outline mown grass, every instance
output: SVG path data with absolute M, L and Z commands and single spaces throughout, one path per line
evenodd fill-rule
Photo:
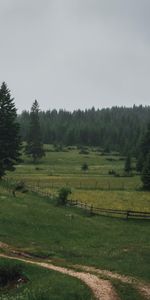
M 5 259 L 0 259 L 0 269 L 6 267 L 4 268 L 8 270 L 17 269 L 21 269 L 23 273 L 23 276 L 27 279 L 25 283 L 21 283 L 15 282 L 10 281 L 10 285 L 9 283 L 6 290 L 6 287 L 0 290 L 0 299 L 3 300 L 53 300 L 67 300 L 65 299 L 74 300 L 82 300 L 87 299 L 91 300 L 94 299 L 91 294 L 91 292 L 82 282 L 77 279 L 70 277 L 54 271 L 48 270 L 32 265 L 16 261 Z

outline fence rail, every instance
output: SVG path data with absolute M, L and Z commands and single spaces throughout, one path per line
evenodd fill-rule
M 90 205 L 86 203 L 81 202 L 77 200 L 73 200 L 71 199 L 69 200 L 68 201 L 68 205 L 77 207 L 83 209 L 89 213 L 89 214 L 94 215 L 115 216 L 113 217 L 119 216 L 123 217 L 126 219 L 133 218 L 146 219 L 150 219 L 150 212 L 145 212 L 129 210 L 123 210 L 113 209 L 101 208 L 93 206 L 92 204 Z M 30 185 L 30 190 L 39 194 L 40 195 L 48 197 L 52 197 L 52 194 L 43 191 L 38 187 L 32 187 Z
M 144 212 L 129 210 L 125 210 L 109 209 L 94 207 L 93 205 L 89 205 L 86 203 L 79 202 L 78 200 L 69 200 L 68 202 L 70 205 L 78 207 L 84 209 L 88 211 L 92 214 L 99 215 L 108 215 L 113 216 L 120 215 L 125 217 L 126 219 L 131 218 L 137 218 L 150 219 L 150 212 Z
M 95 207 L 94 205 L 90 205 L 86 203 L 81 202 L 77 200 L 73 200 L 71 199 L 69 200 L 68 200 L 67 204 L 71 206 L 75 206 L 79 208 L 83 209 L 86 211 L 91 215 L 96 215 L 111 216 L 116 217 L 118 216 L 123 217 L 126 219 L 132 218 L 135 219 L 150 219 L 150 212 L 127 210 L 111 209 Z M 44 191 L 38 186 L 26 185 L 27 188 L 32 192 L 34 192 L 42 196 L 51 198 L 54 196 L 48 192 Z M 6 180 L 5 183 L 8 186 L 14 185 L 16 182 L 14 181 L 10 181 Z

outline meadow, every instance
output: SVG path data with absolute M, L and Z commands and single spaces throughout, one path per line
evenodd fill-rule
M 70 266 L 74 264 L 92 266 L 116 272 L 149 282 L 150 248 L 150 220 L 130 220 L 100 216 L 90 216 L 82 209 L 71 207 L 61 207 L 57 205 L 55 198 L 44 197 L 32 192 L 22 193 L 18 191 L 15 198 L 11 190 L 1 183 L 0 188 L 0 241 L 41 259 L 49 260 L 57 265 Z M 15 172 L 7 174 L 7 178 L 11 181 L 23 181 L 32 186 L 38 186 L 40 190 L 47 191 L 56 196 L 61 186 L 69 186 L 72 191 L 71 198 L 80 200 L 84 202 L 91 203 L 98 207 L 127 209 L 131 208 L 137 210 L 150 211 L 150 200 L 149 193 L 140 190 L 141 183 L 140 178 L 134 171 L 132 177 L 123 177 L 124 159 L 114 152 L 108 155 L 103 155 L 95 149 L 90 149 L 88 154 L 79 154 L 80 150 L 74 148 L 56 153 L 51 146 L 46 146 L 46 156 L 40 163 L 33 165 L 29 158 L 23 157 L 24 161 L 17 167 Z M 90 291 L 79 281 L 52 271 L 42 269 L 38 272 L 37 267 L 22 264 L 25 273 L 30 280 L 23 286 L 5 292 L 5 298 L 1 298 L 4 290 L 0 291 L 1 299 L 12 300 L 19 294 L 22 298 L 18 299 L 40 300 L 51 299 L 92 299 Z M 145 298 L 129 285 L 111 280 L 122 300 L 141 300 Z M 89 167 L 87 172 L 82 171 L 81 166 L 85 161 Z M 120 176 L 113 176 L 108 174 L 113 168 Z M 41 290 L 48 291 L 44 298 Z M 4 259 L 7 265 L 10 260 Z M 33 295 L 37 289 L 39 294 Z M 136 163 L 133 159 L 133 169 Z M 8 251 L 1 248 L 1 252 Z M 27 298 L 26 291 L 30 293 Z M 70 215 L 74 217 L 70 219 Z
M 71 199 L 90 204 L 92 204 L 96 207 L 103 208 L 107 208 L 131 210 L 143 211 L 150 212 L 150 206 L 149 193 L 140 190 L 141 184 L 140 176 L 135 173 L 135 159 L 132 159 L 133 172 L 131 177 L 124 176 L 124 168 L 125 158 L 120 156 L 116 153 L 104 154 L 95 148 L 90 148 L 85 152 L 89 154 L 81 154 L 81 150 L 74 147 L 63 148 L 65 149 L 59 152 L 55 151 L 54 147 L 46 145 L 45 148 L 47 152 L 45 157 L 41 162 L 36 165 L 32 164 L 31 160 L 25 156 L 23 156 L 23 164 L 17 166 L 17 168 L 15 172 L 8 175 L 10 179 L 18 181 L 22 180 L 29 185 L 40 188 L 40 190 L 48 192 L 53 195 L 56 195 L 59 189 L 64 186 L 70 187 L 72 191 Z M 88 163 L 88 169 L 85 173 L 81 168 L 84 163 Z M 116 172 L 116 176 L 108 174 L 112 170 Z

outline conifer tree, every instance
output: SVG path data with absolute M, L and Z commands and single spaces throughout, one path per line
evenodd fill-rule
M 20 150 L 21 140 L 19 134 L 19 125 L 16 120 L 17 118 L 16 110 L 14 102 L 13 103 L 14 99 L 11 96 L 10 92 L 5 82 L 3 82 L 0 89 L 0 179 L 4 176 L 6 171 L 12 171 L 16 168 L 13 166 L 19 162 Z
M 132 169 L 131 164 L 131 158 L 129 154 L 128 155 L 126 158 L 125 164 L 124 168 L 125 172 L 129 174 Z
M 150 190 L 150 152 L 147 156 L 147 158 L 144 165 L 142 172 L 141 179 L 143 183 L 143 188 L 146 190 Z
M 42 139 L 41 134 L 40 124 L 39 117 L 39 105 L 37 101 L 38 100 L 35 100 L 31 108 L 30 119 L 30 124 L 28 136 L 27 140 L 27 144 L 25 150 L 26 154 L 31 157 L 32 157 L 34 163 L 35 163 L 45 155 L 45 153 L 43 147 Z

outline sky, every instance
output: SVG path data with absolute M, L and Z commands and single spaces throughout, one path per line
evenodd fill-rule
M 15 101 L 16 106 L 19 112 L 23 110 L 29 110 L 34 100 L 37 99 L 42 110 L 53 109 L 64 109 L 69 110 L 80 109 L 84 109 L 93 107 L 98 108 L 115 106 L 150 105 L 150 0 L 0 0 L 0 85 L 4 80 L 7 84 Z

